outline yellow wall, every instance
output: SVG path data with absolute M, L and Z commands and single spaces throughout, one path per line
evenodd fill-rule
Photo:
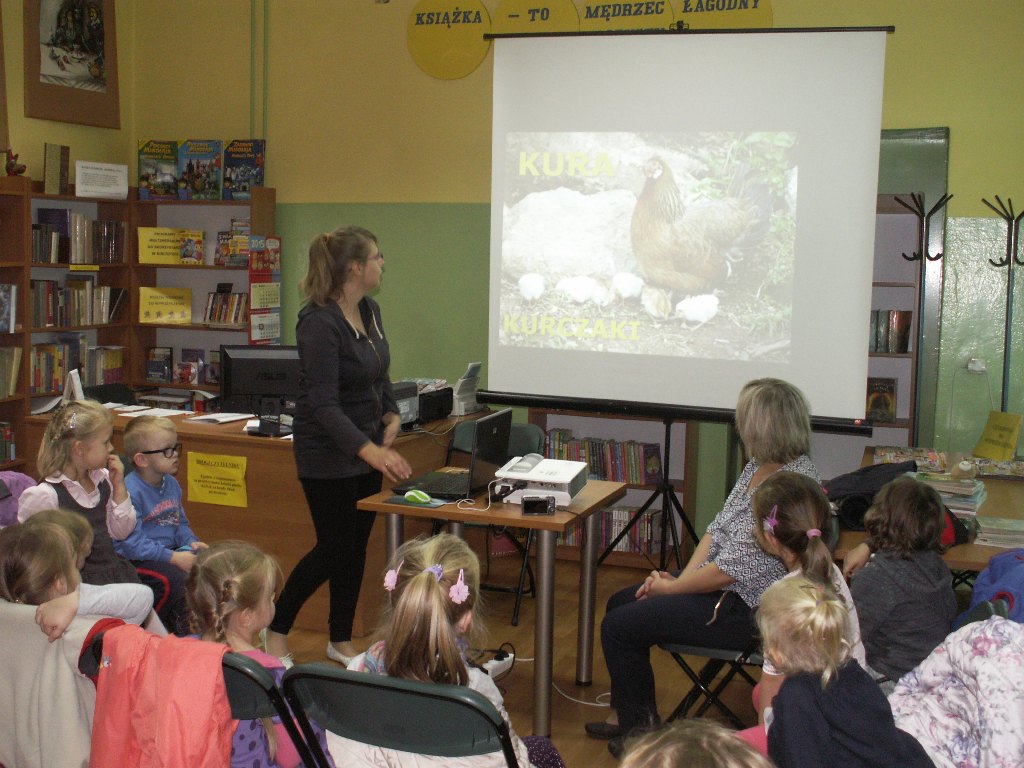
M 415 0 L 324 2 L 320 0 L 256 0 L 257 27 L 261 29 L 266 2 L 269 53 L 267 91 L 268 175 L 282 202 L 485 202 L 489 199 L 491 54 L 472 75 L 457 81 L 440 81 L 421 73 L 407 53 L 404 30 Z M 1024 71 L 1024 3 L 1008 0 L 969 3 L 962 0 L 774 0 L 774 26 L 893 25 L 897 31 L 888 37 L 883 128 L 904 128 L 946 125 L 951 128 L 950 189 L 956 194 L 950 215 L 990 215 L 979 198 L 1014 194 L 1024 175 L 1024 154 L 1016 150 L 1024 115 L 1018 92 L 1020 71 Z M 248 134 L 250 124 L 250 0 L 117 0 L 122 126 L 119 131 L 23 118 L 22 2 L 2 0 L 10 138 L 33 177 L 41 177 L 42 147 L 47 140 L 71 144 L 72 157 L 133 164 L 137 139 L 172 137 L 234 137 Z M 255 84 L 257 133 L 261 123 L 262 43 L 258 40 Z M 666 99 L 685 91 L 686 76 L 666 76 Z M 486 6 L 493 11 L 498 0 L 487 0 Z
M 27 165 L 27 175 L 34 179 L 43 179 L 43 145 L 48 142 L 70 145 L 70 168 L 73 182 L 75 160 L 84 160 L 125 164 L 134 154 L 133 134 L 130 105 L 133 99 L 135 76 L 133 35 L 134 35 L 134 3 L 118 0 L 116 21 L 121 117 L 121 129 L 105 129 L 24 117 L 24 86 L 23 3 L 19 0 L 1 0 L 0 7 L 2 11 L 4 60 L 10 145 L 19 156 L 19 161 Z

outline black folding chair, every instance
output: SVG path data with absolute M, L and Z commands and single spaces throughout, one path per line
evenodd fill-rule
M 502 751 L 509 768 L 518 768 L 509 726 L 486 697 L 466 687 L 405 680 L 362 672 L 350 672 L 325 663 L 295 665 L 285 673 L 282 684 L 285 696 L 295 715 L 320 768 L 328 768 L 327 760 L 314 736 L 310 723 L 312 721 L 340 736 L 360 743 L 417 754 L 445 757 L 464 757 Z
M 693 685 L 665 722 L 670 722 L 680 717 L 686 717 L 691 708 L 703 698 L 703 702 L 693 716 L 700 717 L 712 706 L 716 707 L 739 729 L 747 726 L 721 699 L 721 695 L 732 680 L 738 675 L 753 687 L 757 681 L 746 671 L 745 666 L 762 666 L 763 658 L 759 649 L 753 648 L 745 651 L 666 643 L 658 646 L 668 652 L 691 681 Z M 706 658 L 706 663 L 697 671 L 687 661 L 686 656 Z M 727 671 L 716 683 L 715 678 L 723 669 Z

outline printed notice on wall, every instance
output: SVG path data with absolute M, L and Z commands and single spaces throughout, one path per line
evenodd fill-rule
M 247 497 L 245 479 L 247 458 L 243 456 L 210 454 L 188 451 L 188 501 L 239 507 L 247 507 Z

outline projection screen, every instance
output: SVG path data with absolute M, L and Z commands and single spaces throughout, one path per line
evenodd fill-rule
M 885 31 L 859 31 L 725 34 L 632 34 L 496 38 L 495 42 L 488 388 L 495 391 L 732 409 L 741 386 L 753 377 L 774 376 L 796 383 L 809 397 L 814 415 L 862 419 L 864 411 L 885 40 Z

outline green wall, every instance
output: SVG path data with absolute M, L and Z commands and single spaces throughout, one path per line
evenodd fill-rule
M 294 344 L 294 320 L 300 304 L 295 287 L 305 273 L 308 260 L 308 245 L 316 234 L 349 224 L 366 227 L 376 234 L 385 257 L 384 278 L 378 297 L 393 358 L 392 379 L 397 380 L 408 377 L 442 377 L 454 382 L 472 359 L 486 361 L 489 258 L 489 205 L 477 204 L 362 204 L 326 203 L 318 204 L 282 204 L 277 207 L 277 222 L 283 245 L 283 262 L 285 341 Z

